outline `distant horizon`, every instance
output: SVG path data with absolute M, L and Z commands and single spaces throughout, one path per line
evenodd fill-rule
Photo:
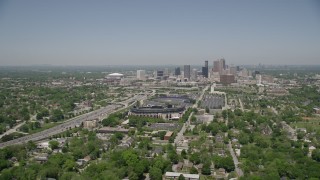
M 68 66 L 72 65 L 91 66 L 131 64 L 135 65 L 188 64 L 202 64 L 204 60 L 210 60 L 210 64 L 216 59 L 225 58 L 228 64 L 300 64 L 312 65 L 320 64 L 320 1 L 314 0 L 294 0 L 272 1 L 239 0 L 222 1 L 208 0 L 194 1 L 190 0 L 162 1 L 149 1 L 145 0 L 129 1 L 101 1 L 67 0 L 44 1 L 38 0 L 18 1 L 0 0 L 0 65 L 33 65 L 44 64 Z
M 202 64 L 163 64 L 159 65 L 145 64 L 118 64 L 120 65 L 115 64 L 111 65 L 113 64 L 107 65 L 109 64 L 101 65 L 62 65 L 42 64 L 34 64 L 32 65 L 0 65 L 0 67 L 122 67 L 120 66 L 127 67 L 137 67 L 135 66 L 150 67 L 157 66 L 164 67 L 173 66 L 177 67 L 187 65 L 200 67 L 205 65 Z M 258 64 L 235 64 L 232 66 L 279 66 L 279 67 L 286 66 L 320 66 L 320 64 L 263 64 L 261 63 L 260 65 Z M 212 64 L 211 66 L 209 62 L 209 67 L 213 67 L 213 66 Z M 226 65 L 230 66 L 230 64 L 226 63 Z

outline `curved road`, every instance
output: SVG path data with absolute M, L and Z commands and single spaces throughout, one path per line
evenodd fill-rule
M 73 128 L 85 121 L 88 120 L 95 119 L 110 113 L 116 112 L 119 107 L 122 107 L 119 105 L 109 105 L 107 106 L 99 109 L 80 116 L 74 118 L 64 122 L 64 123 L 37 133 L 29 135 L 16 139 L 2 143 L 0 143 L 0 148 L 4 148 L 4 147 L 16 144 L 21 144 L 26 143 L 29 141 L 38 141 L 60 133 L 65 131 L 71 128 Z M 127 106 L 131 102 L 139 100 L 146 99 L 148 95 L 137 95 L 133 97 L 126 100 L 122 102 L 121 103 Z

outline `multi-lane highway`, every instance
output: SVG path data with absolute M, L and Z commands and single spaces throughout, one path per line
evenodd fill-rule
M 8 142 L 0 143 L 0 148 L 4 148 L 4 147 L 16 144 L 21 144 L 26 143 L 29 141 L 38 141 L 60 133 L 65 131 L 71 128 L 73 128 L 85 121 L 88 120 L 95 119 L 117 111 L 121 106 L 122 105 L 109 105 L 107 106 L 99 109 L 80 116 L 71 119 L 61 124 L 46 130 L 33 134 L 29 135 L 9 141 Z M 137 95 L 122 102 L 120 104 L 124 104 L 126 108 L 128 106 L 130 102 L 134 102 L 139 100 L 143 100 L 147 98 L 147 95 Z

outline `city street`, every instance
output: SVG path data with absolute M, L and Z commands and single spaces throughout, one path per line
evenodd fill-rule
M 183 126 L 180 131 L 177 135 L 174 141 L 175 144 L 178 145 L 178 143 L 182 141 L 183 139 L 183 135 L 187 128 L 190 124 L 190 121 L 193 114 L 193 111 L 188 118 L 188 119 L 183 125 Z M 206 86 L 203 90 L 201 94 L 194 105 L 193 104 L 192 108 L 196 108 L 198 104 L 198 103 L 203 97 L 206 91 L 210 86 Z

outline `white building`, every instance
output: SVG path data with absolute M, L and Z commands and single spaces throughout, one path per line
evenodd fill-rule
M 145 70 L 137 70 L 137 79 L 141 80 L 145 80 Z
M 186 180 L 198 180 L 200 179 L 200 175 L 198 174 L 188 174 L 173 172 L 166 172 L 165 175 L 165 179 L 178 179 L 181 174 L 183 175 Z
M 124 75 L 119 73 L 113 73 L 108 75 L 107 74 L 106 79 L 122 79 Z

